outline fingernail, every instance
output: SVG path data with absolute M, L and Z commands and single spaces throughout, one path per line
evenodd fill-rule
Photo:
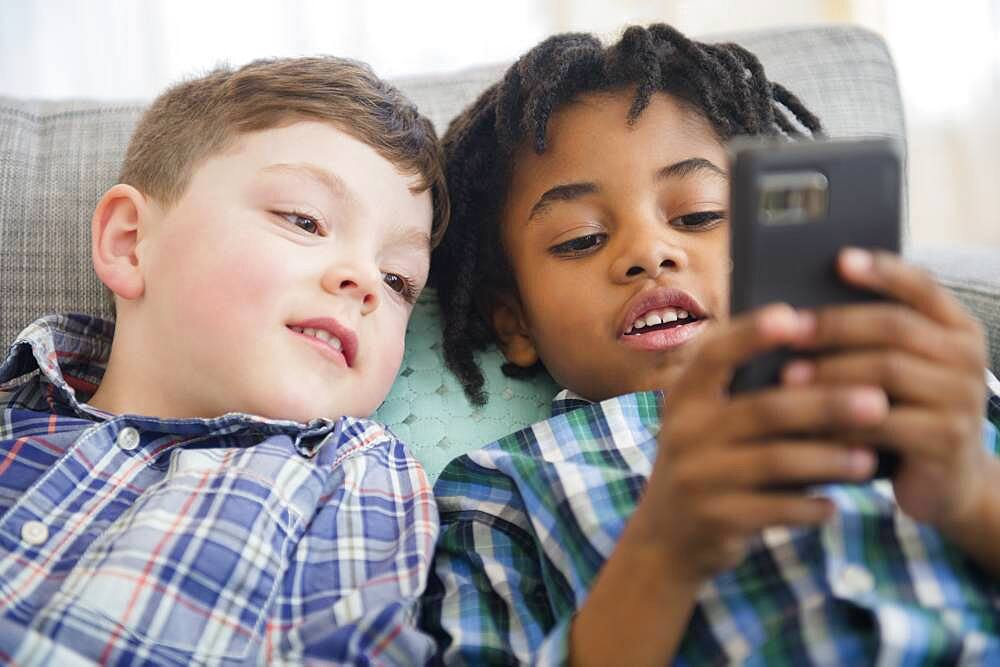
M 799 324 L 795 313 L 788 306 L 783 305 L 773 307 L 768 311 L 765 312 L 763 317 L 759 321 L 763 328 L 764 333 L 772 335 L 779 335 L 786 336 L 795 331 Z
M 872 451 L 865 449 L 854 449 L 849 454 L 849 460 L 848 464 L 851 470 L 858 474 L 866 474 L 871 473 L 875 465 L 875 458 Z
M 790 385 L 805 385 L 812 381 L 814 374 L 814 365 L 809 362 L 801 360 L 797 360 L 788 364 L 784 371 L 784 378 L 786 383 Z
M 873 259 L 870 252 L 857 248 L 849 248 L 844 250 L 842 260 L 846 269 L 853 273 L 866 273 L 870 271 L 873 264 Z
M 800 311 L 798 314 L 799 326 L 800 332 L 803 336 L 810 337 L 815 333 L 817 326 L 817 320 L 815 314 L 810 311 Z
M 862 388 L 852 391 L 848 400 L 851 412 L 866 421 L 872 420 L 882 416 L 887 407 L 887 400 L 882 390 L 874 388 Z

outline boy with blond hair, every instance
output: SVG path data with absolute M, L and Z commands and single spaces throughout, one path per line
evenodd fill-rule
M 428 273 L 430 252 L 447 225 L 448 211 L 439 149 L 432 125 L 400 93 L 355 61 L 318 57 L 255 61 L 235 71 L 224 67 L 166 90 L 147 110 L 130 141 L 120 179 L 99 201 L 91 221 L 94 270 L 115 299 L 115 323 L 79 315 L 44 316 L 20 333 L 0 367 L 0 656 L 10 664 L 143 663 L 176 665 L 324 661 L 362 664 L 421 661 L 432 650 L 429 641 L 411 630 L 412 606 L 423 589 L 437 532 L 437 516 L 425 473 L 400 441 L 368 417 L 384 399 L 401 363 L 406 325 Z

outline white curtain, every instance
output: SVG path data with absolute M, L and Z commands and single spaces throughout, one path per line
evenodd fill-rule
M 453 70 L 476 63 L 507 61 L 551 33 L 553 18 L 551 3 L 514 0 L 492 3 L 427 0 L 416 2 L 381 0 L 0 0 L 0 95 L 55 98 L 84 97 L 112 99 L 152 97 L 170 82 L 224 62 L 238 65 L 258 57 L 329 53 L 366 60 L 385 76 Z
M 910 148 L 911 227 L 915 241 L 948 243 L 952 242 L 1000 244 L 1000 214 L 996 202 L 1000 184 L 1000 0 L 971 0 L 923 3 L 892 0 L 886 13 L 885 31 L 897 65 L 906 110 Z

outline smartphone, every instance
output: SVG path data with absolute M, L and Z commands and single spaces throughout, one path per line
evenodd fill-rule
M 850 246 L 899 252 L 902 180 L 902 159 L 896 144 L 887 139 L 781 142 L 740 139 L 730 145 L 731 202 L 731 313 L 736 314 L 775 302 L 785 302 L 797 308 L 872 301 L 885 297 L 847 285 L 836 272 L 836 258 L 843 247 Z M 778 384 L 781 370 L 794 355 L 784 348 L 759 356 L 736 371 L 729 390 L 736 393 Z M 892 476 L 898 462 L 891 452 L 879 451 L 878 477 Z

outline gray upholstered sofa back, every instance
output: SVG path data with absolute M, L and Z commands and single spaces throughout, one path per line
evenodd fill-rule
M 110 307 L 90 264 L 89 225 L 92 209 L 105 189 L 114 184 L 127 141 L 145 102 L 109 102 L 74 100 L 61 102 L 0 98 L 0 342 L 10 343 L 19 330 L 43 313 L 69 311 L 111 315 Z M 785 84 L 821 117 L 831 137 L 889 136 L 904 145 L 904 124 L 894 67 L 882 39 L 868 31 L 847 26 L 771 30 L 707 37 L 714 41 L 737 41 L 759 55 L 770 78 Z M 454 421 L 447 421 L 447 414 L 469 416 L 474 441 L 461 443 L 466 449 L 536 419 L 535 409 L 547 402 L 550 386 L 503 385 L 495 402 L 518 397 L 526 408 L 512 411 L 509 403 L 476 410 L 467 405 L 440 363 L 432 299 L 418 306 L 414 327 L 421 330 L 410 335 L 403 372 L 382 417 L 410 435 L 414 447 L 437 447 L 442 458 L 458 453 L 443 445 Z M 935 269 L 940 277 L 973 307 L 991 330 L 994 369 L 1000 352 L 1000 250 L 923 248 L 911 251 L 914 257 Z M 502 66 L 476 68 L 448 75 L 404 78 L 396 82 L 443 131 L 450 119 L 499 76 Z M 430 410 L 452 408 L 433 428 L 422 433 L 409 427 L 428 421 Z M 486 356 L 487 377 L 498 376 L 499 359 Z M 443 405 L 426 403 L 435 396 L 448 396 Z M 495 419 L 496 433 L 485 427 L 491 414 Z
M 71 310 L 109 315 L 100 286 L 91 269 L 89 255 L 89 220 L 94 206 L 105 189 L 115 183 L 124 149 L 145 102 L 49 101 L 0 99 L 0 285 L 3 307 L 0 311 L 0 340 L 6 342 L 40 313 Z M 871 33 L 852 28 L 809 28 L 720 36 L 738 41 L 760 55 L 771 78 L 785 83 L 819 114 L 833 136 L 879 135 L 903 138 L 903 121 L 894 70 L 883 43 Z M 434 122 L 441 133 L 449 121 L 503 70 L 497 67 L 482 67 L 449 75 L 405 78 L 396 82 Z

